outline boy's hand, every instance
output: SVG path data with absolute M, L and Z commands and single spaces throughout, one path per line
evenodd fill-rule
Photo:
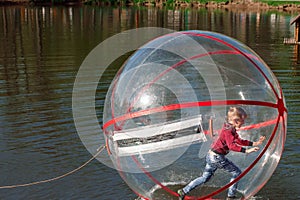
M 250 148 L 246 150 L 246 153 L 250 153 L 255 152 L 259 150 L 259 147 L 252 147 L 254 148 Z
M 259 140 L 257 142 L 253 142 L 253 146 L 258 146 L 262 144 L 262 142 L 267 138 L 264 136 L 260 136 Z

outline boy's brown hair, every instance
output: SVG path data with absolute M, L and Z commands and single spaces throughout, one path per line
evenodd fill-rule
M 243 108 L 239 107 L 230 107 L 227 114 L 227 120 L 230 121 L 231 121 L 235 118 L 233 117 L 238 117 L 239 119 L 243 119 L 247 118 L 247 114 Z

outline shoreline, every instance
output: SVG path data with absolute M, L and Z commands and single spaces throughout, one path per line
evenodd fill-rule
M 176 8 L 195 8 L 218 9 L 224 9 L 233 10 L 237 9 L 245 11 L 247 10 L 252 11 L 257 10 L 262 11 L 275 10 L 283 12 L 300 11 L 300 4 L 283 4 L 276 6 L 268 5 L 267 3 L 259 2 L 249 2 L 249 3 L 237 0 L 235 2 L 234 0 L 225 2 L 218 3 L 213 1 L 207 3 L 193 2 L 188 3 L 188 2 L 181 0 L 177 0 L 173 3 L 169 4 L 163 3 L 156 3 L 152 0 L 138 3 L 134 3 L 130 1 L 126 1 L 126 3 L 117 3 L 113 4 L 105 2 L 95 2 L 92 0 L 87 0 L 84 2 L 73 1 L 63 2 L 34 2 L 30 0 L 0 0 L 0 6 L 12 6 L 16 5 L 33 6 L 54 6 L 58 5 L 67 6 L 80 6 L 84 5 L 107 6 L 114 6 L 112 5 L 121 6 L 133 6 L 156 7 L 161 7 L 170 6 Z

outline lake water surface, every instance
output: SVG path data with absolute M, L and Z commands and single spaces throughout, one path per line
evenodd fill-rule
M 294 27 L 289 24 L 291 19 L 296 13 L 230 11 L 220 10 L 190 9 L 171 9 L 145 8 L 93 7 L 89 6 L 75 7 L 16 7 L 0 7 L 0 164 L 0 186 L 27 183 L 56 177 L 75 169 L 89 159 L 91 155 L 85 148 L 77 134 L 73 119 L 72 108 L 72 96 L 73 86 L 77 72 L 84 59 L 93 48 L 109 37 L 126 30 L 143 27 L 161 27 L 176 30 L 186 30 L 195 29 L 219 32 L 240 40 L 259 54 L 271 68 L 281 83 L 286 100 L 289 113 L 287 138 L 284 151 L 280 162 L 275 172 L 269 181 L 253 199 L 300 199 L 300 166 L 300 146 L 300 64 L 299 51 L 295 45 L 283 45 L 283 37 L 293 37 Z M 59 180 L 32 186 L 9 189 L 0 189 L 0 199 L 129 199 L 133 200 L 138 197 L 127 186 L 116 171 L 95 160 L 76 173 Z M 119 67 L 120 63 L 113 68 L 106 72 L 106 84 L 101 92 L 99 102 L 104 100 L 106 90 Z

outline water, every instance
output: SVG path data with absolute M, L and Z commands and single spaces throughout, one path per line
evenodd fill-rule
M 299 51 L 292 45 L 282 45 L 283 37 L 293 37 L 293 27 L 289 26 L 290 19 L 298 13 L 227 11 L 198 9 L 200 10 L 182 9 L 177 10 L 149 8 L 142 8 L 92 7 L 88 6 L 78 7 L 20 7 L 0 7 L 0 156 L 1 160 L 0 167 L 1 178 L 0 186 L 19 184 L 48 179 L 64 174 L 76 168 L 88 160 L 91 156 L 82 144 L 76 132 L 72 111 L 72 96 L 73 84 L 78 70 L 83 60 L 94 47 L 107 38 L 122 31 L 134 28 L 153 26 L 168 28 L 176 30 L 199 29 L 220 32 L 235 38 L 246 44 L 258 53 L 272 69 L 278 78 L 284 92 L 289 112 L 287 140 L 282 158 L 275 172 L 269 181 L 255 197 L 255 199 L 299 199 L 299 163 L 300 95 L 300 68 Z M 0 199 L 134 199 L 138 197 L 126 185 L 117 172 L 94 160 L 88 165 L 76 173 L 59 180 L 27 187 L 0 190 Z M 106 88 L 121 64 L 117 62 L 116 67 L 111 67 L 105 74 Z M 100 96 L 104 97 L 106 90 L 105 85 L 101 92 Z M 101 115 L 101 109 L 97 114 Z

